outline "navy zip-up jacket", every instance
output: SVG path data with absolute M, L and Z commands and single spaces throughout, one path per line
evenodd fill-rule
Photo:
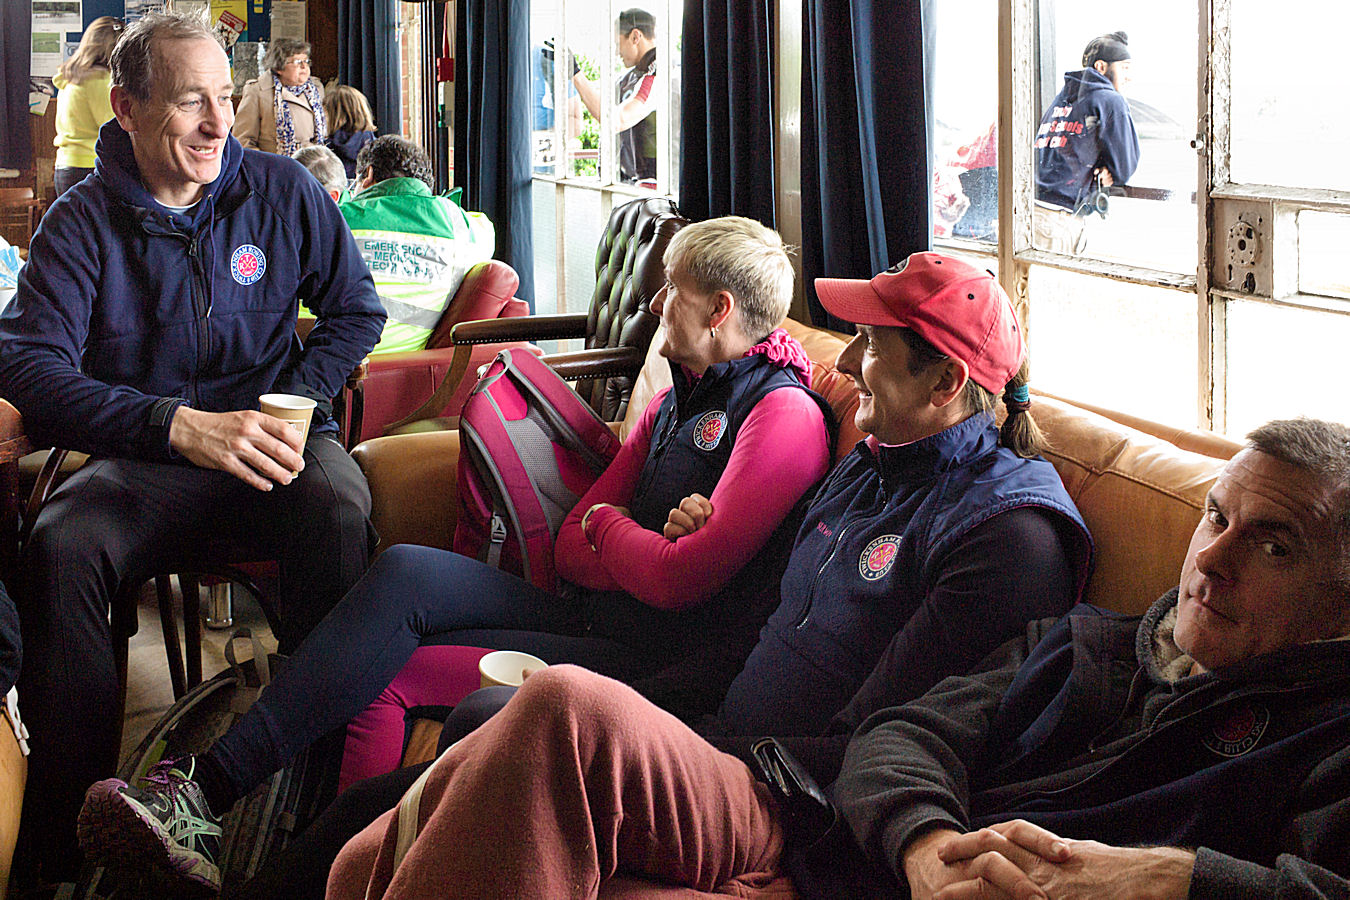
M 729 691 L 718 716 L 742 734 L 818 735 L 852 699 L 897 635 L 907 631 L 908 646 L 919 649 L 908 661 L 914 683 L 931 683 L 957 667 L 940 649 L 954 644 L 978 650 L 971 664 L 1023 629 L 1025 622 L 1067 610 L 1086 582 L 1092 550 L 1087 528 L 1051 464 L 1042 459 L 1023 459 L 1001 446 L 990 414 L 981 413 L 919 441 L 891 448 L 862 442 L 837 465 L 806 512 L 781 583 L 780 603 L 761 632 L 759 641 Z M 974 593 L 948 599 L 981 617 L 978 634 L 948 635 L 961 618 L 952 610 L 931 609 L 928 600 L 947 574 L 967 563 L 956 549 L 967 534 L 999 514 L 1029 508 L 1052 519 L 1063 547 L 1071 589 L 1061 600 L 1050 596 L 994 597 Z
M 142 184 L 129 137 L 113 119 L 101 128 L 94 175 L 57 199 L 35 235 L 14 301 L 0 318 L 0 393 L 20 410 L 35 442 L 101 455 L 166 461 L 177 458 L 167 440 L 173 413 L 182 402 L 212 413 L 258 408 L 258 395 L 273 391 L 306 395 L 320 402 L 314 430 L 331 430 L 331 399 L 378 339 L 386 317 L 368 270 L 336 206 L 296 161 L 244 148 L 232 136 L 226 140 L 220 174 L 187 214 L 173 214 L 154 200 Z M 319 319 L 303 348 L 294 331 L 298 299 Z
M 1127 99 L 1115 89 L 1111 81 L 1093 68 L 1065 73 L 1065 83 L 1042 118 L 1036 140 L 1037 166 L 1037 199 L 1072 211 L 1091 190 L 1093 169 L 1104 165 L 1112 174 L 1115 184 L 1124 185 L 1136 170 L 1141 152 Z
M 911 837 L 932 825 L 973 829 L 1014 818 L 1026 819 L 1064 836 L 1127 846 L 1163 845 L 1199 848 L 1190 897 L 1345 897 L 1350 864 L 1350 639 L 1297 645 L 1198 675 L 1169 674 L 1190 668 L 1171 640 L 1176 589 L 1155 603 L 1142 620 L 1081 605 L 1057 623 L 1035 623 L 982 672 L 945 681 L 919 701 L 876 713 L 855 735 L 835 789 L 841 810 L 861 844 L 898 874 L 900 853 Z

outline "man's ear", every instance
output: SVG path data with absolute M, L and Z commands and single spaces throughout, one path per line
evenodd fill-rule
M 1107 76 L 1110 64 L 1103 60 L 1098 59 L 1093 64 L 1092 68 L 1102 75 Z
M 931 398 L 932 405 L 939 408 L 945 407 L 962 395 L 969 376 L 968 366 L 963 361 L 953 358 L 949 358 L 931 367 L 934 376 Z
M 114 116 L 125 131 L 131 133 L 135 131 L 135 98 L 123 87 L 119 85 L 113 85 L 110 92 L 110 101 Z

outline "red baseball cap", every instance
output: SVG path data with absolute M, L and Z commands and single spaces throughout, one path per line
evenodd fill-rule
M 857 324 L 911 328 L 945 355 L 965 362 L 972 380 L 998 395 L 1019 369 L 1026 351 L 1019 323 L 1009 299 L 992 274 L 949 256 L 930 251 L 911 254 L 905 261 L 869 280 L 822 278 L 815 279 L 816 292 L 822 304 L 832 315 Z

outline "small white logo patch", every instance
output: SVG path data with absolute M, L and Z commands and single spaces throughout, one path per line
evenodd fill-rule
M 233 253 L 231 259 L 231 274 L 235 281 L 242 285 L 251 285 L 260 279 L 266 270 L 266 257 L 262 250 L 253 244 L 245 244 L 237 248 Z
M 727 414 L 723 411 L 710 411 L 702 416 L 696 424 L 693 437 L 695 446 L 704 451 L 711 451 L 717 447 L 725 433 L 728 421 Z

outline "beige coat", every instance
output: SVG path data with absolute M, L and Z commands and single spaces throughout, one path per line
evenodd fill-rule
M 269 71 L 244 85 L 232 132 L 244 147 L 259 149 L 268 152 L 277 152 L 276 119 L 274 108 L 274 75 Z M 316 135 L 314 115 L 307 98 L 283 92 L 284 101 L 289 105 L 297 147 L 322 143 L 327 135 Z M 323 87 L 317 79 L 311 77 L 310 82 L 318 88 L 319 96 L 323 97 Z

